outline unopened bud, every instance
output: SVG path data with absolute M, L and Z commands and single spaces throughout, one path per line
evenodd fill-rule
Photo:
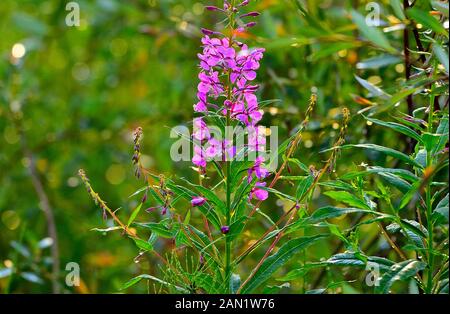
M 250 17 L 248 16 L 255 17 L 260 15 L 260 13 L 258 12 L 252 11 L 254 12 L 251 12 L 244 14 L 240 16 L 241 18 L 246 17 Z
M 213 31 L 203 28 L 201 28 L 201 32 L 206 35 L 213 35 L 214 33 Z
M 211 11 L 216 11 L 220 10 L 218 7 L 214 6 L 205 6 L 205 9 Z

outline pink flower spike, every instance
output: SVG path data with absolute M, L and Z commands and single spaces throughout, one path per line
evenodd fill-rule
M 257 182 L 251 192 L 250 198 L 255 198 L 261 201 L 263 201 L 267 199 L 268 197 L 268 191 L 263 189 L 258 188 L 261 187 L 266 186 L 266 182 Z
M 269 172 L 268 170 L 264 168 L 261 164 L 264 162 L 264 158 L 260 156 L 256 158 L 254 166 L 248 169 L 248 182 L 251 182 L 253 173 L 255 173 L 256 177 L 259 179 L 263 179 L 268 176 Z
M 197 112 L 205 112 L 207 111 L 207 107 L 205 103 L 201 101 L 199 102 L 198 103 L 194 105 L 194 111 Z

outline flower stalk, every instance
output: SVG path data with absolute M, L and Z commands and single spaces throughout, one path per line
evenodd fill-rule
M 241 7 L 248 5 L 248 1 L 224 0 L 223 9 L 211 6 L 205 7 L 209 11 L 224 12 L 228 20 L 227 28 L 224 33 L 206 29 L 201 30 L 204 35 L 202 39 L 203 51 L 198 56 L 200 63 L 199 83 L 197 96 L 198 102 L 194 106 L 194 111 L 202 116 L 194 118 L 194 155 L 192 159 L 193 164 L 198 167 L 200 173 L 206 173 L 207 161 L 216 157 L 220 158 L 224 177 L 226 198 L 225 223 L 220 229 L 225 239 L 224 270 L 224 276 L 227 286 L 226 291 L 230 292 L 230 281 L 232 273 L 232 239 L 228 233 L 232 224 L 233 211 L 232 204 L 232 161 L 236 154 L 236 148 L 233 144 L 233 132 L 229 133 L 235 124 L 247 126 L 249 140 L 248 151 L 258 153 L 264 148 L 265 140 L 258 136 L 259 129 L 257 123 L 262 119 L 262 111 L 258 107 L 258 102 L 255 93 L 259 86 L 249 83 L 256 78 L 256 71 L 259 67 L 259 61 L 263 55 L 264 49 L 258 48 L 252 49 L 237 40 L 236 36 L 247 28 L 252 27 L 257 23 L 244 21 L 241 19 L 259 16 L 259 12 L 251 12 L 237 16 Z M 209 116 L 211 111 L 215 111 L 224 118 L 225 138 L 217 138 L 213 135 L 205 121 Z M 254 174 L 259 181 L 263 179 L 269 174 L 263 165 L 264 159 L 258 156 L 253 166 L 249 169 L 247 179 L 250 185 Z M 254 196 L 258 199 L 267 198 L 265 193 L 256 188 L 251 190 L 250 199 Z M 262 186 L 266 183 L 257 182 L 258 186 Z

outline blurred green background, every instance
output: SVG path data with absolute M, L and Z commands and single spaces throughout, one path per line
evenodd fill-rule
M 142 161 L 156 173 L 189 178 L 195 177 L 189 162 L 173 163 L 169 157 L 171 127 L 181 124 L 188 125 L 193 115 L 198 71 L 196 54 L 200 51 L 200 27 L 210 28 L 221 20 L 217 14 L 204 12 L 203 5 L 218 5 L 218 1 L 166 0 L 78 0 L 82 25 L 71 28 L 65 24 L 67 0 L 1 0 L 0 5 L 0 270 L 14 265 L 18 270 L 17 275 L 0 277 L 0 292 L 51 292 L 50 272 L 51 262 L 46 218 L 29 171 L 35 169 L 35 176 L 41 183 L 55 217 L 59 246 L 61 292 L 115 293 L 125 281 L 151 267 L 132 262 L 139 250 L 117 232 L 104 236 L 90 229 L 104 226 L 101 213 L 89 197 L 76 174 L 79 168 L 85 169 L 94 187 L 113 209 L 119 208 L 128 214 L 137 201 L 127 197 L 144 184 L 133 177 L 132 154 L 132 130 L 141 125 L 144 131 Z M 352 114 L 347 142 L 356 143 L 362 140 L 404 150 L 406 145 L 391 133 L 377 132 L 378 127 L 368 125 L 356 112 L 363 108 L 367 93 L 356 81 L 355 74 L 394 93 L 404 78 L 404 66 L 401 58 L 392 58 L 381 63 L 367 64 L 363 61 L 384 53 L 362 39 L 348 14 L 352 7 L 365 16 L 367 1 L 349 0 L 307 0 L 299 2 L 309 11 L 307 18 L 299 11 L 296 1 L 253 0 L 249 9 L 261 12 L 257 26 L 243 38 L 250 46 L 264 47 L 266 51 L 257 79 L 261 84 L 260 99 L 280 99 L 267 108 L 262 124 L 279 126 L 280 142 L 302 121 L 312 91 L 318 95 L 318 104 L 297 156 L 306 164 L 320 165 L 326 157 L 317 153 L 335 141 L 342 107 L 347 106 Z M 364 161 L 385 163 L 384 157 L 376 154 L 367 155 L 362 151 L 344 151 L 337 167 L 337 173 L 344 173 Z M 70 262 L 80 263 L 82 284 L 75 288 L 64 286 L 65 265 Z M 381 17 L 387 26 L 399 23 L 388 1 L 376 1 L 382 8 Z M 308 253 L 315 260 L 331 256 L 337 243 L 331 241 Z M 272 200 L 264 205 L 264 210 L 276 216 L 282 212 L 283 203 Z M 387 33 L 392 45 L 401 52 L 401 30 Z M 328 204 L 330 199 L 318 193 L 313 206 Z M 374 249 L 381 255 L 389 251 L 382 240 Z M 135 285 L 130 292 L 146 292 L 145 285 Z M 290 191 L 289 183 L 281 183 L 279 190 Z M 375 238 L 378 232 L 375 228 L 365 236 Z M 402 102 L 398 110 L 407 111 Z

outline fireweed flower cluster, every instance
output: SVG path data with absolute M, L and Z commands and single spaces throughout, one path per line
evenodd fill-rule
M 204 36 L 201 40 L 203 49 L 198 55 L 200 71 L 197 92 L 198 101 L 194 106 L 194 111 L 202 116 L 194 118 L 193 124 L 194 154 L 192 161 L 201 171 L 205 170 L 208 160 L 216 158 L 225 162 L 235 158 L 237 149 L 230 140 L 215 138 L 204 120 L 211 114 L 220 115 L 226 119 L 228 127 L 233 120 L 247 129 L 247 157 L 251 154 L 265 151 L 265 128 L 258 125 L 263 115 L 263 111 L 259 108 L 256 93 L 259 86 L 252 82 L 256 79 L 256 71 L 260 68 L 260 63 L 265 49 L 259 48 L 252 49 L 236 39 L 236 35 L 255 25 L 255 22 L 242 23 L 245 18 L 259 16 L 258 12 L 251 12 L 239 16 L 240 25 L 235 28 L 231 22 L 230 36 L 225 36 L 223 33 L 202 29 Z M 270 173 L 264 167 L 264 157 L 257 156 L 253 166 L 248 171 L 248 182 L 251 183 L 254 178 L 261 181 Z M 250 1 L 242 1 L 233 7 L 229 1 L 224 1 L 223 9 L 207 5 L 206 9 L 212 11 L 219 11 L 233 17 L 239 13 L 239 9 L 247 5 Z M 267 191 L 257 188 L 264 186 L 263 182 L 257 182 L 255 188 L 251 191 L 250 196 L 260 200 L 267 199 Z

